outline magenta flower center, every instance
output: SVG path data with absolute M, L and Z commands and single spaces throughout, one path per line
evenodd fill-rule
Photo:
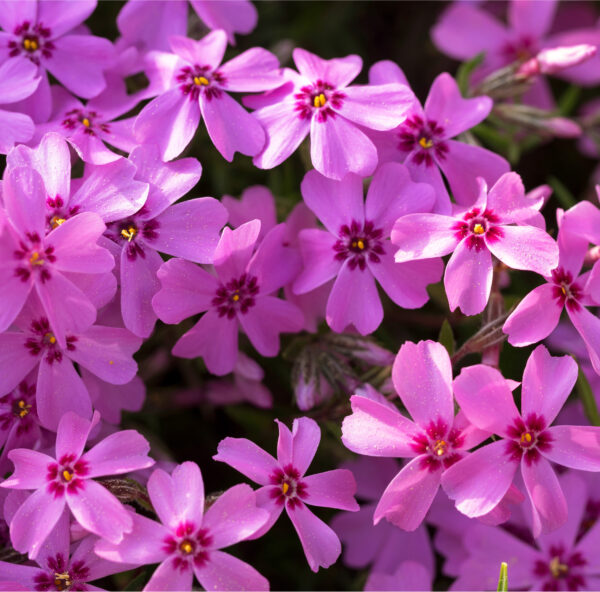
M 44 355 L 45 362 L 49 364 L 58 363 L 62 362 L 63 356 L 63 351 L 57 343 L 56 338 L 52 332 L 47 317 L 42 317 L 38 320 L 32 321 L 30 328 L 31 336 L 27 338 L 24 345 L 32 356 Z M 72 335 L 66 337 L 66 347 L 67 351 L 75 351 L 76 347 L 77 337 Z
M 20 55 L 26 57 L 32 61 L 35 65 L 40 65 L 40 56 L 47 59 L 52 57 L 52 52 L 55 48 L 54 44 L 49 40 L 51 36 L 51 30 L 40 23 L 33 25 L 28 21 L 24 21 L 23 23 L 15 27 L 13 33 L 16 38 L 8 41 L 9 57 L 15 57 Z
M 7 397 L 8 403 L 0 414 L 0 431 L 9 431 L 13 425 L 17 424 L 16 432 L 18 436 L 28 432 L 34 426 L 35 406 L 35 395 L 36 389 L 35 385 L 29 385 L 26 381 L 22 381 L 17 388 Z
M 105 234 L 114 242 L 121 246 L 125 246 L 128 259 L 133 262 L 138 257 L 145 258 L 144 241 L 152 241 L 158 239 L 160 224 L 156 219 L 142 220 L 137 217 L 133 217 L 116 223 L 110 223 Z M 138 214 L 144 214 L 144 208 L 143 207 Z
M 27 239 L 19 241 L 19 249 L 13 252 L 13 257 L 20 262 L 15 269 L 15 275 L 25 282 L 29 280 L 32 276 L 38 278 L 43 284 L 52 277 L 49 268 L 49 264 L 53 263 L 57 260 L 54 254 L 54 246 L 44 247 L 38 233 L 26 233 Z
M 86 590 L 85 582 L 90 579 L 89 569 L 83 560 L 75 561 L 70 567 L 62 554 L 58 553 L 55 557 L 49 557 L 47 563 L 49 571 L 40 573 L 34 577 L 35 586 L 35 590 L 39 591 L 56 590 L 60 591 L 73 590 Z
M 240 278 L 231 280 L 224 285 L 219 286 L 212 300 L 212 305 L 216 307 L 220 317 L 226 316 L 228 319 L 232 319 L 238 311 L 242 314 L 246 314 L 251 307 L 255 305 L 255 298 L 259 291 L 258 281 L 256 277 L 243 274 Z
M 582 297 L 582 289 L 578 284 L 573 281 L 573 277 L 571 273 L 560 267 L 552 271 L 553 292 L 553 296 L 557 303 L 561 308 L 566 305 L 570 311 L 578 311 L 580 307 L 579 301 Z
M 520 418 L 516 418 L 507 428 L 508 439 L 506 453 L 514 460 L 519 461 L 524 457 L 527 465 L 537 462 L 540 457 L 540 451 L 545 452 L 551 449 L 552 436 L 546 429 L 547 423 L 544 417 L 535 413 L 530 413 L 524 421 Z
M 48 483 L 48 492 L 54 495 L 55 498 L 59 498 L 67 491 L 72 494 L 76 494 L 79 490 L 84 488 L 85 478 L 89 471 L 88 463 L 83 459 L 77 458 L 75 454 L 65 454 L 55 463 L 48 464 L 46 479 Z
M 107 133 L 111 132 L 108 124 L 103 122 L 101 116 L 95 111 L 76 108 L 65 113 L 65 118 L 62 122 L 62 126 L 70 130 L 82 129 L 83 133 L 88 135 L 95 136 L 97 131 L 101 131 Z
M 463 219 L 456 222 L 452 228 L 455 232 L 455 235 L 458 240 L 466 239 L 466 246 L 470 249 L 474 249 L 479 252 L 486 247 L 486 243 L 495 242 L 503 237 L 502 229 L 498 225 L 501 219 L 490 209 L 486 209 L 482 212 L 480 208 L 474 208 L 463 216 Z
M 501 49 L 500 52 L 508 64 L 516 61 L 520 62 L 524 62 L 535 56 L 539 52 L 537 40 L 533 37 L 528 35 L 523 35 L 511 42 L 507 42 Z
M 587 589 L 584 573 L 582 568 L 588 563 L 584 556 L 578 551 L 573 552 L 569 552 L 560 544 L 549 547 L 547 560 L 537 560 L 534 566 L 534 574 L 538 577 L 543 579 L 543 585 L 542 590 L 574 590 Z
M 447 145 L 444 141 L 444 128 L 435 121 L 431 120 L 424 120 L 418 115 L 412 115 L 404 122 L 397 133 L 399 140 L 398 149 L 404 152 L 413 152 L 411 157 L 414 163 L 418 165 L 424 164 L 427 166 L 433 166 L 435 159 L 440 160 L 444 160 L 448 151 Z
M 163 550 L 172 556 L 173 563 L 173 567 L 181 571 L 185 571 L 190 568 L 191 562 L 197 567 L 202 567 L 209 560 L 209 555 L 208 550 L 212 544 L 213 539 L 207 528 L 197 528 L 192 522 L 186 521 L 179 524 L 173 534 L 167 536 L 164 540 Z
M 308 119 L 315 114 L 317 122 L 325 122 L 328 117 L 333 118 L 336 116 L 334 109 L 341 109 L 346 95 L 340 91 L 336 90 L 334 86 L 327 82 L 319 80 L 316 83 L 302 87 L 299 92 L 294 95 L 296 101 L 294 109 L 297 112 L 300 119 Z
M 414 437 L 410 447 L 418 454 L 422 455 L 421 462 L 421 469 L 433 472 L 441 468 L 448 468 L 459 460 L 462 456 L 458 450 L 461 449 L 464 443 L 464 438 L 459 430 L 449 427 L 441 418 L 435 421 L 431 421 L 423 432 Z
M 50 211 L 46 216 L 47 228 L 46 232 L 48 233 L 64 223 L 66 220 L 80 212 L 80 206 L 76 205 L 71 207 L 66 207 L 65 203 L 61 196 L 57 195 L 54 197 L 48 197 L 46 201 L 47 206 Z
M 224 75 L 217 70 L 213 70 L 207 65 L 195 65 L 182 67 L 176 77 L 176 80 L 179 84 L 179 88 L 183 94 L 189 96 L 190 100 L 197 100 L 202 93 L 209 101 L 215 98 L 219 98 L 222 92 L 221 87 L 226 84 L 226 79 Z
M 293 465 L 289 464 L 282 468 L 277 468 L 270 476 L 270 482 L 273 486 L 270 491 L 271 498 L 276 500 L 276 503 L 280 505 L 287 504 L 288 507 L 292 508 L 302 505 L 302 499 L 307 497 L 306 485 L 301 479 L 300 473 Z
M 358 266 L 361 271 L 365 269 L 367 260 L 373 263 L 378 263 L 381 261 L 380 256 L 385 254 L 382 237 L 383 233 L 382 229 L 375 228 L 374 224 L 370 221 L 365 221 L 362 225 L 353 219 L 350 225 L 343 225 L 338 232 L 339 238 L 334 245 L 333 249 L 336 253 L 334 257 L 336 260 L 343 261 L 348 260 L 350 269 L 353 270 Z

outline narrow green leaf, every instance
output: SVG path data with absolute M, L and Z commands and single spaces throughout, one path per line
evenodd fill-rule
M 568 116 L 572 114 L 579 101 L 580 96 L 582 91 L 581 87 L 574 85 L 570 85 L 567 89 L 561 96 L 558 102 L 558 109 L 561 116 Z
M 592 425 L 596 426 L 600 426 L 600 415 L 593 392 L 582 370 L 580 368 L 577 383 L 578 392 L 584 407 L 585 414 Z
M 497 589 L 497 592 L 508 592 L 507 562 L 502 562 L 500 568 L 500 572 Z
M 438 337 L 438 342 L 442 344 L 447 350 L 449 355 L 452 356 L 455 351 L 455 340 L 452 328 L 450 324 L 447 319 L 444 319 Z
M 484 51 L 470 60 L 461 64 L 457 71 L 456 80 L 462 95 L 465 96 L 468 94 L 470 77 L 475 68 L 481 64 L 485 56 Z
M 564 209 L 568 209 L 573 206 L 578 202 L 573 195 L 565 185 L 557 178 L 552 175 L 548 177 L 548 183 L 552 188 L 560 204 Z

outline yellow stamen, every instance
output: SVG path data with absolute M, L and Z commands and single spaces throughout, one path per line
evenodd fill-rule
M 193 551 L 193 547 L 191 543 L 187 540 L 185 540 L 181 542 L 180 546 L 180 550 L 186 554 L 191 554 Z
M 121 232 L 121 236 L 131 242 L 133 239 L 137 234 L 137 228 L 133 226 L 130 226 L 126 229 L 122 229 Z
M 55 336 L 50 332 L 49 332 L 44 335 L 44 341 L 51 344 L 55 344 L 56 342 L 57 341 Z
M 485 230 L 482 224 L 478 223 L 474 225 L 473 230 L 474 233 L 480 235 L 484 233 L 486 231 Z
M 436 441 L 433 447 L 433 453 L 434 451 L 437 456 L 441 456 L 446 453 L 447 443 L 443 440 L 439 440 L 437 441 Z
M 66 470 L 65 469 L 62 473 L 62 475 L 65 481 L 70 482 L 73 477 L 73 475 L 70 471 Z
M 66 219 L 58 217 L 59 216 L 55 216 L 50 220 L 50 224 L 52 227 L 54 229 L 63 224 L 66 220 Z
M 566 289 L 564 285 L 561 285 L 561 290 L 564 296 L 565 295 L 566 297 L 567 293 Z
M 240 296 L 237 292 L 232 296 L 232 300 L 235 302 L 239 301 L 240 300 Z
M 202 85 L 204 86 L 208 86 L 209 84 L 209 80 L 203 76 L 198 77 L 197 75 L 193 80 L 196 85 L 198 86 Z
M 89 128 L 91 124 L 90 125 L 90 120 L 87 118 L 83 118 L 82 121 L 82 123 L 84 126 Z
M 313 104 L 315 108 L 323 107 L 324 106 L 326 102 L 326 98 L 323 92 L 313 98 Z
M 36 51 L 38 48 L 38 44 L 35 40 L 29 39 L 24 39 L 23 44 L 24 49 L 28 51 Z
M 360 239 L 357 241 L 357 247 L 362 250 L 365 248 L 364 240 Z
M 521 443 L 526 443 L 524 442 L 531 443 L 532 439 L 532 435 L 528 432 L 525 433 L 521 435 Z
M 56 590 L 61 591 L 67 590 L 71 587 L 73 583 L 69 573 L 67 572 L 59 573 L 61 574 L 55 572 L 54 577 L 54 583 Z
M 550 562 L 549 567 L 551 573 L 554 578 L 561 578 L 564 574 L 568 572 L 568 566 L 561 563 L 559 557 L 553 557 Z
M 289 490 L 289 483 L 285 482 L 282 485 L 282 491 L 285 496 Z
M 427 149 L 432 147 L 433 145 L 433 141 L 424 137 L 421 137 L 418 142 L 421 147 Z
M 19 410 L 18 415 L 20 418 L 24 418 L 29 412 L 32 406 L 27 404 L 24 400 L 20 400 L 18 403 Z
M 114 361 L 112 360 L 110 360 L 109 363 L 109 365 L 114 365 Z
M 30 264 L 33 265 L 43 265 L 44 263 L 44 259 L 40 257 L 40 253 L 37 251 L 33 251 L 33 252 L 29 260 Z

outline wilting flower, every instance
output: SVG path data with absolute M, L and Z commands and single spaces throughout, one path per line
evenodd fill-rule
M 460 210 L 453 216 L 434 214 L 412 214 L 398 219 L 392 231 L 392 242 L 399 247 L 394 259 L 399 262 L 443 256 L 452 252 L 445 271 L 444 283 L 451 311 L 459 307 L 463 313 L 470 315 L 479 314 L 485 307 L 490 295 L 493 272 L 492 254 L 510 268 L 534 271 L 542 275 L 549 276 L 558 263 L 558 248 L 554 240 L 542 229 L 529 225 L 529 221 L 543 203 L 543 198 L 538 199 L 537 203 L 526 197 L 521 179 L 516 173 L 507 173 L 501 177 L 489 191 L 484 181 L 480 179 L 480 194 L 474 206 L 468 210 Z
M 479 428 L 496 434 L 502 438 L 480 448 L 451 467 L 442 477 L 442 484 L 449 497 L 455 500 L 457 509 L 470 517 L 481 516 L 494 508 L 509 489 L 519 467 L 530 499 L 533 515 L 533 533 L 535 537 L 561 526 L 567 519 L 567 504 L 551 462 L 579 470 L 600 471 L 600 428 L 588 426 L 551 425 L 567 398 L 577 378 L 577 364 L 570 356 L 552 357 L 544 346 L 538 346 L 531 355 L 524 371 L 521 396 L 521 413 L 517 410 L 508 381 L 494 368 L 482 364 L 464 368 L 454 383 L 455 396 L 466 417 Z
M 341 544 L 335 532 L 311 512 L 305 505 L 312 505 L 354 511 L 359 509 L 354 497 L 356 484 L 351 472 L 342 468 L 307 476 L 305 474 L 316 452 L 320 438 L 320 429 L 314 420 L 303 417 L 294 420 L 292 431 L 278 420 L 279 436 L 276 459 L 249 440 L 241 438 L 226 438 L 219 443 L 218 452 L 214 459 L 228 464 L 262 486 L 256 493 L 258 505 L 269 512 L 269 520 L 254 537 L 261 535 L 270 529 L 281 513 L 285 509 L 298 534 L 310 567 L 315 572 L 321 567 L 328 567 L 336 561 L 341 552 Z
M 171 476 L 161 469 L 154 470 L 148 482 L 148 493 L 161 523 L 156 522 L 138 514 L 131 514 L 133 527 L 120 542 L 102 540 L 96 544 L 95 551 L 101 557 L 111 561 L 139 565 L 160 563 L 144 590 L 191 590 L 194 573 L 205 590 L 269 590 L 268 581 L 248 564 L 219 550 L 251 537 L 266 521 L 269 513 L 256 507 L 256 495 L 248 485 L 240 484 L 227 490 L 204 512 L 204 486 L 199 467 L 195 463 L 185 462 L 174 469 Z

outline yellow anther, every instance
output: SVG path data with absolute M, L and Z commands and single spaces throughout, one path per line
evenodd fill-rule
M 52 227 L 54 229 L 63 224 L 66 220 L 66 219 L 58 217 L 59 216 L 55 216 L 50 220 L 50 224 Z
M 18 414 L 19 418 L 24 418 L 29 412 L 32 406 L 27 404 L 24 400 L 20 400 L 17 405 L 19 409 Z
M 364 241 L 361 239 L 360 238 L 357 242 L 357 247 L 361 250 L 363 250 L 365 247 Z
M 325 104 L 327 99 L 326 98 L 323 92 L 313 98 L 313 104 L 315 108 L 323 107 Z
M 190 541 L 186 540 L 183 540 L 180 545 L 180 549 L 183 553 L 187 554 L 191 554 L 193 551 L 193 546 Z
M 484 233 L 486 231 L 485 230 L 482 224 L 478 223 L 476 223 L 473 228 L 473 232 L 476 234 L 480 235 Z
M 207 86 L 209 85 L 209 81 L 206 77 L 202 76 L 195 76 L 193 80 L 196 85 L 198 86 L 203 85 L 203 86 Z
M 237 292 L 233 294 L 232 299 L 235 303 L 236 302 L 240 300 L 240 296 Z
M 525 432 L 521 437 L 521 443 L 531 443 L 532 439 L 532 435 L 529 432 Z
M 56 342 L 57 341 L 55 336 L 50 332 L 49 332 L 44 335 L 44 340 L 46 343 L 55 344 Z
M 282 485 L 282 491 L 284 495 L 286 495 L 290 488 L 289 483 L 285 482 Z
M 62 475 L 65 481 L 70 482 L 73 477 L 73 474 L 69 471 L 65 469 L 62 473 Z
M 134 226 L 130 226 L 126 229 L 122 229 L 121 232 L 121 236 L 129 241 L 130 243 L 133 239 L 137 234 L 137 228 Z
M 432 147 L 434 142 L 430 139 L 423 137 L 421 137 L 418 142 L 421 147 L 427 149 Z
M 443 440 L 437 440 L 433 446 L 433 452 L 438 456 L 442 456 L 446 451 L 447 447 L 447 443 Z
M 91 124 L 89 119 L 87 118 L 83 118 L 82 121 L 82 123 L 84 126 L 89 128 Z
M 26 38 L 23 42 L 23 46 L 25 50 L 30 51 L 36 51 L 38 48 L 38 44 L 36 40 Z
M 561 285 L 561 290 L 564 296 L 565 295 L 566 297 L 567 293 L 566 289 L 564 285 Z
M 568 572 L 568 566 L 561 563 L 559 557 L 553 557 L 550 562 L 549 567 L 551 573 L 554 578 L 560 578 L 564 576 L 564 574 Z
M 30 264 L 33 265 L 43 265 L 44 263 L 44 259 L 40 257 L 40 253 L 37 251 L 33 251 L 33 252 L 29 260 Z
M 54 577 L 54 583 L 56 590 L 60 591 L 69 590 L 73 583 L 70 574 L 67 572 L 60 573 L 55 572 Z
M 109 365 L 114 365 L 114 361 L 112 360 L 110 360 L 109 363 Z

